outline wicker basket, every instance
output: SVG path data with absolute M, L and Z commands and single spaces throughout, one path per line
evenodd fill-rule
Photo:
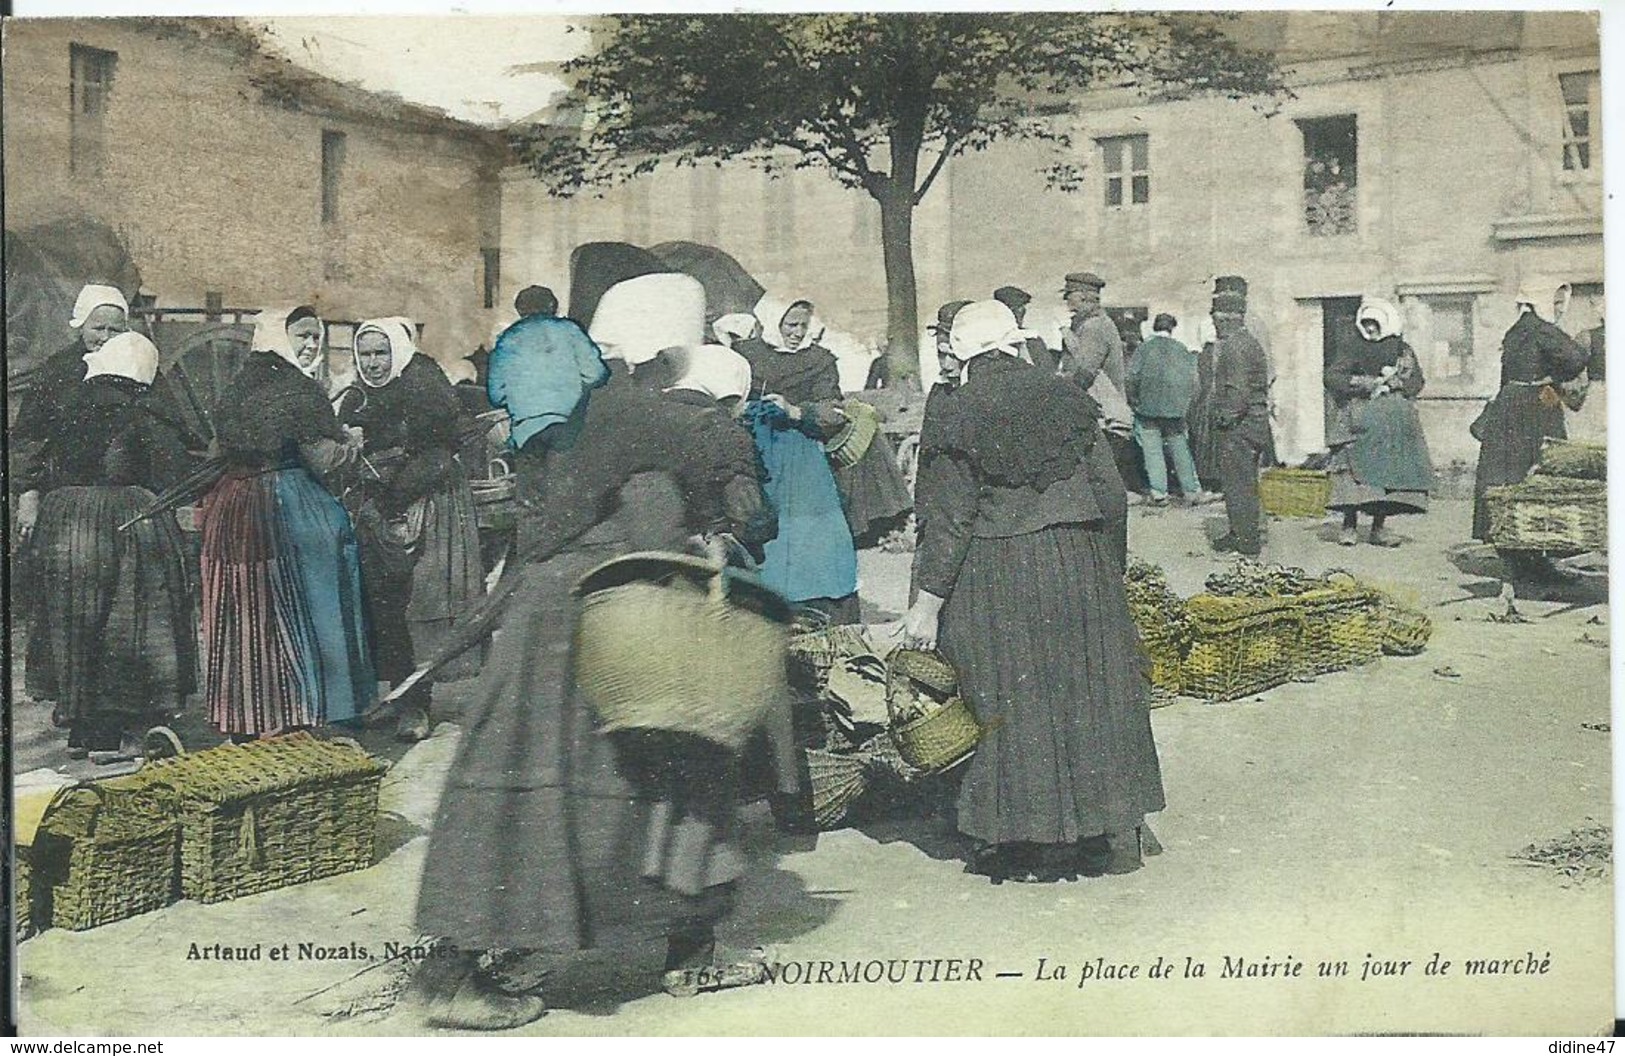
M 186 897 L 209 904 L 365 868 L 372 864 L 376 838 L 379 784 L 386 767 L 352 742 L 320 740 L 303 732 L 153 761 L 127 781 L 160 783 L 174 790 L 181 824 L 181 891 Z
M 609 561 L 585 575 L 575 589 L 581 600 L 576 646 L 576 681 L 603 730 L 658 729 L 696 735 L 740 751 L 774 705 L 790 698 L 786 675 L 789 611 L 782 599 L 750 579 L 701 559 L 673 553 L 639 553 Z
M 1422 652 L 1430 638 L 1432 629 L 1432 621 L 1425 613 L 1390 601 L 1385 601 L 1382 610 L 1384 625 L 1382 648 L 1385 653 L 1398 656 L 1412 656 Z
M 1294 676 L 1309 676 L 1334 672 L 1371 662 L 1380 657 L 1386 626 L 1378 594 L 1355 585 L 1308 592 L 1290 597 L 1300 606 L 1303 617 L 1303 634 Z
M 1536 474 L 1521 483 L 1490 488 L 1486 494 L 1489 517 L 1489 539 L 1497 548 L 1517 550 L 1591 551 L 1607 549 L 1607 483 L 1602 481 Z
M 971 756 L 984 732 L 970 703 L 958 694 L 957 676 L 944 658 L 934 652 L 898 648 L 887 659 L 886 707 L 891 719 L 890 734 L 903 760 L 920 771 L 941 773 Z
M 49 924 L 71 930 L 85 930 L 167 906 L 175 901 L 177 892 L 177 835 L 173 799 L 165 788 L 124 779 L 63 787 L 55 796 L 42 819 L 31 849 L 29 886 L 35 906 L 42 901 L 32 890 L 35 884 L 49 888 Z M 43 915 L 31 923 L 43 927 L 47 922 Z
M 824 445 L 827 453 L 836 466 L 845 468 L 856 464 L 867 452 L 879 431 L 880 419 L 878 412 L 872 407 L 859 401 L 846 401 L 840 406 L 846 416 L 846 422 Z
M 1324 517 L 1331 494 L 1331 476 L 1323 471 L 1283 468 L 1266 469 L 1260 476 L 1259 489 L 1260 500 L 1264 513 L 1284 517 Z
M 1182 693 L 1214 702 L 1227 701 L 1263 691 L 1291 680 L 1297 672 L 1304 634 L 1304 611 L 1294 598 L 1246 598 L 1200 594 L 1186 602 L 1193 636 L 1181 671 Z
M 1598 481 L 1607 481 L 1607 445 L 1548 438 L 1541 442 L 1538 473 L 1542 475 L 1565 477 Z
M 806 754 L 811 780 L 813 808 L 817 826 L 825 830 L 836 828 L 844 821 L 850 807 L 868 787 L 865 762 L 861 757 L 815 749 L 807 749 Z

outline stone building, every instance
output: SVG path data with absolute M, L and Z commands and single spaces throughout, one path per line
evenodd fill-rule
M 1070 194 L 1047 188 L 1039 172 L 1056 158 L 1048 147 L 1005 144 L 954 160 L 917 211 L 915 256 L 924 322 L 937 304 L 1015 282 L 1039 296 L 1034 315 L 1054 313 L 1062 273 L 1092 268 L 1108 278 L 1104 303 L 1130 316 L 1171 311 L 1193 339 L 1216 274 L 1245 274 L 1276 365 L 1279 445 L 1284 458 L 1298 459 L 1320 448 L 1324 438 L 1323 366 L 1331 335 L 1350 323 L 1361 294 L 1396 298 L 1429 378 L 1422 411 L 1440 470 L 1460 475 L 1477 456 L 1466 428 L 1498 383 L 1499 337 L 1515 316 L 1511 296 L 1518 287 L 1574 283 L 1577 297 L 1563 325 L 1573 333 L 1597 324 L 1603 271 L 1598 27 L 1593 13 L 1249 12 L 1233 25 L 1238 38 L 1278 55 L 1294 96 L 1277 102 L 1208 100 L 1151 103 L 1127 93 L 1101 92 L 1079 97 L 1068 118 L 1085 178 Z M 810 296 L 832 323 L 863 334 L 884 334 L 885 297 L 876 205 L 811 169 L 775 181 L 737 161 L 720 169 L 661 169 L 601 198 L 550 199 L 529 175 L 515 169 L 504 176 L 503 239 L 511 282 L 563 278 L 570 246 L 582 241 L 691 239 L 715 244 L 735 255 L 772 290 Z
M 500 176 L 506 152 L 501 135 L 425 108 L 337 83 L 265 53 L 251 34 L 231 21 L 160 19 L 9 19 L 4 26 L 4 126 L 6 226 L 11 231 L 66 218 L 97 220 L 118 232 L 156 306 L 225 310 L 310 301 L 336 320 L 400 313 L 424 324 L 424 350 L 442 359 L 465 356 L 488 336 L 499 278 Z

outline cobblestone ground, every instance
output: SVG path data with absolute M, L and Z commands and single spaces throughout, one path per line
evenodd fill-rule
M 1602 1033 L 1612 1020 L 1612 878 L 1585 880 L 1514 860 L 1519 849 L 1611 820 L 1607 605 L 1581 588 L 1515 602 L 1524 622 L 1508 622 L 1494 554 L 1462 544 L 1470 518 L 1467 503 L 1442 501 L 1429 516 L 1395 523 L 1406 544 L 1396 551 L 1336 547 L 1331 525 L 1275 521 L 1265 558 L 1318 570 L 1336 565 L 1398 589 L 1426 608 L 1437 626 L 1428 651 L 1217 706 L 1184 699 L 1153 712 L 1170 807 L 1152 822 L 1167 852 L 1133 875 L 1052 885 L 994 885 L 961 871 L 963 849 L 945 820 L 903 817 L 822 835 L 815 844 L 785 843 L 760 812 L 750 814 L 749 844 L 762 863 L 722 938 L 735 949 L 765 944 L 786 968 L 781 983 L 680 1000 L 653 991 L 654 965 L 585 960 L 549 990 L 555 1009 L 522 1034 L 936 1033 L 1145 1034 L 1405 1032 Z M 412 942 L 411 910 L 439 786 L 456 748 L 456 686 L 439 692 L 444 719 L 431 739 L 405 752 L 375 740 L 398 760 L 384 786 L 381 861 L 363 872 L 210 907 L 189 902 L 85 933 L 48 930 L 20 946 L 22 1029 L 30 1034 L 424 1033 L 422 1021 L 392 1000 L 404 974 L 385 946 Z M 1214 511 L 1135 512 L 1131 545 L 1188 595 L 1222 563 L 1202 545 Z M 870 618 L 893 619 L 905 605 L 908 555 L 866 552 L 861 567 Z M 60 765 L 60 739 L 36 704 L 16 705 L 17 769 Z M 960 965 L 909 966 L 903 983 L 837 982 L 877 959 L 954 960 Z M 261 950 L 261 959 L 225 963 L 188 959 L 194 947 L 215 944 Z M 369 960 L 316 959 L 316 952 L 365 947 Z M 284 943 L 291 959 L 268 959 Z

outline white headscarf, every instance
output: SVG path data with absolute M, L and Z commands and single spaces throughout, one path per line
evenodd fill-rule
M 691 276 L 677 273 L 658 273 L 639 276 L 616 284 L 603 294 L 594 313 L 589 335 L 602 351 L 604 359 L 620 359 L 632 367 L 651 361 L 667 348 L 701 345 L 704 340 L 705 288 Z
M 460 359 L 450 362 L 439 362 L 439 365 L 449 381 L 454 385 L 462 383 L 472 383 L 478 381 L 478 370 L 468 359 Z
M 983 300 L 966 305 L 955 315 L 950 332 L 950 351 L 954 357 L 963 361 L 995 351 L 1018 357 L 1028 334 L 1019 326 L 1009 308 L 998 300 Z
M 745 357 L 722 345 L 701 345 L 683 349 L 677 359 L 680 374 L 668 390 L 690 390 L 704 393 L 715 401 L 732 397 L 743 398 L 749 393 L 752 374 L 749 362 Z
M 810 319 L 807 330 L 801 342 L 794 347 L 790 347 L 784 340 L 781 330 L 781 322 L 796 303 L 808 303 L 804 299 L 788 300 L 769 293 L 765 293 L 754 308 L 754 315 L 762 327 L 762 339 L 772 347 L 783 352 L 797 352 L 815 343 L 824 328 L 814 312 Z
M 293 365 L 308 377 L 315 378 L 320 371 L 322 358 L 319 354 L 308 367 L 301 364 L 287 333 L 288 319 L 294 313 L 307 306 L 292 306 L 284 308 L 262 309 L 256 317 L 251 346 L 252 351 L 272 353 Z M 313 316 L 322 328 L 322 341 L 326 339 L 326 328 L 319 318 Z
M 1555 322 L 1557 298 L 1567 293 L 1572 294 L 1572 286 L 1566 282 L 1555 287 L 1550 294 L 1543 297 L 1539 291 L 1540 288 L 1530 285 L 1521 286 L 1515 297 L 1515 303 L 1520 306 L 1527 305 L 1538 318 L 1545 319 L 1551 316 Z M 1565 309 L 1568 304 L 1565 299 Z
M 75 329 L 82 327 L 87 321 L 92 311 L 101 306 L 109 306 L 117 308 L 128 318 L 129 306 L 122 292 L 111 286 L 92 284 L 87 284 L 81 290 L 76 299 L 69 325 Z
M 749 338 L 756 329 L 758 322 L 755 316 L 748 313 L 732 313 L 721 316 L 712 323 L 713 332 L 725 343 L 731 343 L 731 340 L 741 340 Z
M 363 322 L 355 333 L 351 349 L 356 360 L 356 374 L 364 383 L 372 387 L 381 387 L 397 379 L 418 350 L 415 341 L 415 325 L 411 319 L 404 317 L 386 317 Z M 360 369 L 359 358 L 359 346 L 362 335 L 370 331 L 383 334 L 388 340 L 391 353 L 390 371 L 384 381 L 376 384 L 368 381 Z
M 1356 323 L 1362 337 L 1370 341 L 1376 341 L 1392 336 L 1400 336 L 1404 330 L 1403 318 L 1398 309 L 1391 302 L 1378 298 L 1363 298 L 1356 315 Z M 1377 325 L 1378 331 L 1375 337 L 1368 337 L 1363 325 L 1367 321 L 1373 322 Z
M 98 376 L 116 376 L 126 378 L 148 386 L 155 380 L 159 359 L 158 349 L 143 335 L 131 330 L 112 337 L 97 350 L 86 354 L 82 357 L 86 365 L 85 380 Z

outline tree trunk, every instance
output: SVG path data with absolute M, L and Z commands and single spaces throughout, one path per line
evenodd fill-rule
M 916 277 L 912 252 L 912 228 L 913 198 L 910 188 L 888 188 L 887 193 L 879 196 L 883 253 L 888 305 L 888 333 L 885 373 L 889 382 L 918 374 L 918 311 Z

